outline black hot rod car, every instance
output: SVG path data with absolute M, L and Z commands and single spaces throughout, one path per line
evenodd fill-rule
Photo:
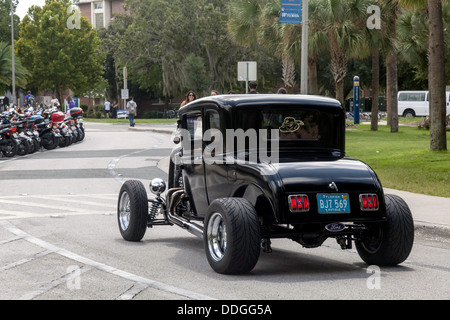
M 130 241 L 140 241 L 148 228 L 160 225 L 177 225 L 203 239 L 208 262 L 216 272 L 229 274 L 250 272 L 256 264 L 261 251 L 272 252 L 271 239 L 280 238 L 291 239 L 308 248 L 320 247 L 327 238 L 335 238 L 342 249 L 352 248 L 353 241 L 362 260 L 371 265 L 394 265 L 403 262 L 411 252 L 414 236 L 414 226 L 410 209 L 399 196 L 385 195 L 376 173 L 365 163 L 345 155 L 345 111 L 337 100 L 322 97 L 297 95 L 262 95 L 223 95 L 198 99 L 179 110 L 180 134 L 173 139 L 177 144 L 171 155 L 167 191 L 165 182 L 157 177 L 151 181 L 150 189 L 156 196 L 149 200 L 144 185 L 138 180 L 125 181 L 120 191 L 118 205 L 118 225 L 123 238 Z

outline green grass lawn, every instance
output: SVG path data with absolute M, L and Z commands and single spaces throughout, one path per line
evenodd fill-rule
M 424 194 L 446 197 L 450 197 L 450 152 L 431 152 L 429 131 L 407 126 L 400 126 L 398 133 L 390 133 L 390 127 L 380 125 L 378 131 L 370 131 L 370 125 L 359 125 L 355 128 L 346 130 L 346 155 L 363 161 L 373 168 L 379 177 L 384 187 Z M 447 132 L 447 146 L 450 147 L 450 132 Z

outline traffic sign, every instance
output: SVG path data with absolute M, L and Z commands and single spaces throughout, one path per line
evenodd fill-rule
M 280 23 L 301 23 L 302 7 L 302 1 L 300 0 L 281 0 L 281 4 Z

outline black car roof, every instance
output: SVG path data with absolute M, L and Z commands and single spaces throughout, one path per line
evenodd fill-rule
M 180 113 L 188 112 L 191 108 L 195 108 L 195 106 L 202 105 L 206 103 L 213 103 L 227 109 L 238 107 L 252 107 L 250 106 L 260 107 L 263 105 L 284 104 L 316 106 L 323 106 L 341 108 L 343 108 L 338 100 L 322 96 L 308 95 L 284 94 L 227 94 L 225 95 L 220 95 L 204 97 L 196 100 L 186 105 L 180 109 Z

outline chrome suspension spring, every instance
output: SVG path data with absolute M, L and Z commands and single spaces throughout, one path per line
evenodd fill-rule
M 151 201 L 151 205 L 149 209 L 149 216 L 151 220 L 154 220 L 158 214 L 161 207 L 161 203 L 157 201 Z

